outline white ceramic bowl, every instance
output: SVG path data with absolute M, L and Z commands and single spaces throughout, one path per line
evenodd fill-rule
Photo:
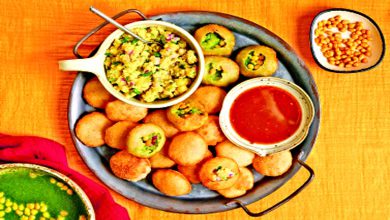
M 334 72 L 345 73 L 351 73 L 365 71 L 370 69 L 374 67 L 379 64 L 382 60 L 384 56 L 385 52 L 385 41 L 382 33 L 379 27 L 373 19 L 362 13 L 348 9 L 334 8 L 335 9 L 330 9 L 320 12 L 313 20 L 311 25 L 310 36 L 310 40 L 311 50 L 314 58 L 318 65 L 322 68 L 328 71 Z M 336 16 L 340 15 L 343 20 L 345 19 L 351 22 L 362 22 L 363 28 L 371 31 L 372 41 L 368 42 L 372 50 L 372 55 L 368 59 L 368 63 L 362 63 L 357 67 L 348 67 L 348 68 L 332 65 L 328 63 L 326 58 L 321 51 L 319 46 L 315 42 L 315 30 L 318 26 L 319 22 Z M 342 33 L 343 38 L 349 38 L 349 31 Z
M 198 57 L 198 72 L 196 77 L 187 91 L 179 96 L 166 100 L 157 101 L 149 103 L 143 102 L 134 98 L 130 99 L 127 98 L 118 91 L 113 88 L 113 87 L 107 79 L 104 64 L 106 50 L 110 47 L 113 41 L 121 36 L 124 32 L 118 29 L 112 33 L 104 40 L 96 54 L 93 57 L 84 59 L 64 60 L 59 62 L 59 69 L 66 71 L 75 71 L 90 72 L 96 75 L 106 90 L 119 99 L 129 104 L 141 107 L 150 108 L 162 108 L 174 105 L 188 98 L 200 85 L 205 71 L 204 62 L 204 56 L 201 48 L 198 43 L 193 37 L 192 35 L 185 30 L 171 23 L 160 21 L 147 20 L 143 21 L 137 21 L 124 26 L 129 29 L 140 27 L 162 26 L 170 30 L 177 35 L 183 38 L 195 52 Z
M 233 143 L 237 145 L 260 155 L 266 155 L 293 148 L 299 145 L 304 140 L 307 135 L 315 113 L 314 106 L 309 96 L 297 85 L 289 81 L 280 78 L 272 77 L 260 77 L 247 80 L 237 85 L 229 91 L 224 101 L 220 115 L 220 120 L 219 122 L 222 130 L 226 137 Z M 239 95 L 248 90 L 260 86 L 273 86 L 284 90 L 296 98 L 302 111 L 302 118 L 299 126 L 295 133 L 288 138 L 279 142 L 270 144 L 265 144 L 251 143 L 247 140 L 241 137 L 234 129 L 230 121 L 230 110 L 233 103 Z

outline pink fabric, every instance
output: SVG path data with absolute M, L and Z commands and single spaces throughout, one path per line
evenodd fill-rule
M 52 168 L 62 173 L 70 178 L 78 184 L 87 194 L 93 205 L 97 220 L 128 220 L 130 219 L 126 210 L 115 202 L 107 189 L 103 186 L 93 181 L 68 167 L 65 151 L 62 145 L 54 141 L 45 138 L 25 136 L 12 136 L 0 134 L 0 163 L 10 163 L 15 162 L 37 164 Z

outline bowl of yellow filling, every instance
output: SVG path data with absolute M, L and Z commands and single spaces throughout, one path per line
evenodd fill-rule
M 171 23 L 160 21 L 145 20 L 132 23 L 124 26 L 134 33 L 147 41 L 156 43 L 145 43 L 127 34 L 120 30 L 116 30 L 106 38 L 95 55 L 86 59 L 64 60 L 59 63 L 61 70 L 90 72 L 95 74 L 106 89 L 117 98 L 127 103 L 141 107 L 152 108 L 161 108 L 170 106 L 180 102 L 187 98 L 197 89 L 201 82 L 204 72 L 204 57 L 201 48 L 195 39 L 185 30 Z

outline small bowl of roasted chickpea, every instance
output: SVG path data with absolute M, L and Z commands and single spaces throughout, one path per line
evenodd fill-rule
M 318 65 L 322 68 L 328 71 L 340 73 L 355 73 L 370 70 L 379 64 L 383 59 L 385 52 L 385 42 L 384 37 L 379 27 L 373 19 L 362 13 L 348 9 L 336 8 L 320 12 L 312 21 L 310 32 L 310 43 L 313 56 Z

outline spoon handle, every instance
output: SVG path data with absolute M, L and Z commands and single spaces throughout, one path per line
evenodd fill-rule
M 105 14 L 92 6 L 90 6 L 90 11 L 94 13 L 102 18 L 115 26 L 126 33 L 141 41 L 145 43 L 149 43 L 149 42 L 140 37 L 127 29 L 127 28 L 120 24 L 116 21 Z

